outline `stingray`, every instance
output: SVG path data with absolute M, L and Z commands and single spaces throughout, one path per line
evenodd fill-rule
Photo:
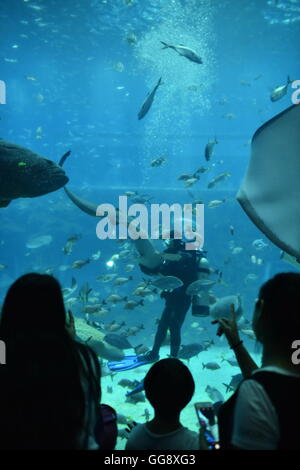
M 283 251 L 295 257 L 299 262 L 300 256 L 300 142 L 300 105 L 294 105 L 283 111 L 261 126 L 253 135 L 251 149 L 251 156 L 245 176 L 237 195 L 237 199 L 248 216 L 261 232 Z

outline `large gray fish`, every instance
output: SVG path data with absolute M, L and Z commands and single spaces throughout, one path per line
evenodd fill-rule
M 189 48 L 181 44 L 176 46 L 172 45 L 170 45 L 162 41 L 159 41 L 164 45 L 163 49 L 169 48 L 173 49 L 180 55 L 185 57 L 191 61 L 201 64 L 203 63 L 202 59 L 200 58 L 196 52 Z
M 226 318 L 230 318 L 231 312 L 230 308 L 233 304 L 236 315 L 237 321 L 242 315 L 243 311 L 241 297 L 240 295 L 229 295 L 231 296 L 226 296 L 220 299 L 210 307 L 210 315 L 213 319 Z
M 54 162 L 43 157 L 27 149 L 10 142 L 4 140 L 0 140 L 0 207 L 7 207 L 12 199 L 23 198 L 30 198 L 40 196 L 57 190 L 65 185 L 69 180 L 63 169 Z
M 198 343 L 191 343 L 193 344 L 183 345 L 182 345 L 180 350 L 178 354 L 178 357 L 181 359 L 186 359 L 188 360 L 195 356 L 197 356 L 200 352 L 204 351 L 204 346 Z
M 158 88 L 161 84 L 161 79 L 163 78 L 160 78 L 157 84 L 152 91 L 152 92 L 147 95 L 146 99 L 143 104 L 138 114 L 138 119 L 140 120 L 147 114 L 151 107 L 157 90 Z

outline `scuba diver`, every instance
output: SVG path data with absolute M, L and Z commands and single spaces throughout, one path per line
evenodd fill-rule
M 158 361 L 160 348 L 166 337 L 168 330 L 170 331 L 170 356 L 175 358 L 178 357 L 181 341 L 181 329 L 187 313 L 192 303 L 192 315 L 200 317 L 204 317 L 209 315 L 209 294 L 207 289 L 203 289 L 201 296 L 197 295 L 187 295 L 186 290 L 189 285 L 197 280 L 201 280 L 205 283 L 210 273 L 210 268 L 206 256 L 206 252 L 199 250 L 186 250 L 185 244 L 188 240 L 175 238 L 174 231 L 171 231 L 169 240 L 166 240 L 167 248 L 162 252 L 155 251 L 150 241 L 143 239 L 138 239 L 134 241 L 135 245 L 141 256 L 138 261 L 141 270 L 144 274 L 151 275 L 174 276 L 182 281 L 182 285 L 172 290 L 162 290 L 161 296 L 165 301 L 165 306 L 160 319 L 157 329 L 152 350 L 144 355 L 138 356 L 126 356 L 121 362 L 109 362 L 108 365 L 111 370 L 118 371 L 132 369 L 141 365 Z

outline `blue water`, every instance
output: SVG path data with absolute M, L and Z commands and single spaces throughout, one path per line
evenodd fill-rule
M 70 148 L 73 153 L 64 166 L 70 179 L 69 188 L 81 197 L 97 203 L 105 202 L 117 204 L 118 196 L 131 189 L 153 197 L 153 203 L 190 203 L 193 196 L 206 202 L 226 198 L 226 204 L 213 209 L 205 208 L 205 247 L 212 267 L 222 271 L 226 285 L 218 284 L 212 291 L 216 297 L 241 293 L 246 317 L 251 320 L 253 303 L 261 283 L 277 272 L 294 269 L 279 260 L 280 250 L 264 237 L 245 215 L 235 198 L 249 160 L 251 136 L 259 126 L 291 104 L 291 92 L 274 104 L 270 100 L 271 90 L 276 86 L 286 84 L 287 75 L 299 80 L 300 1 L 230 0 L 217 1 L 177 0 L 73 0 L 2 0 L 0 7 L 1 35 L 0 55 L 1 65 L 0 79 L 6 82 L 6 104 L 1 106 L 1 137 L 32 150 L 56 162 Z M 96 236 L 96 220 L 79 211 L 67 198 L 63 189 L 39 198 L 15 200 L 0 213 L 0 264 L 8 266 L 0 272 L 0 304 L 10 283 L 27 271 L 52 272 L 66 288 L 74 275 L 80 287 L 87 281 L 95 296 L 102 300 L 115 291 L 132 299 L 132 293 L 143 276 L 137 267 L 130 274 L 124 271 L 125 264 L 136 262 L 133 251 L 126 260 L 117 260 L 114 270 L 107 268 L 106 262 L 123 248 L 116 240 L 100 241 Z M 125 312 L 120 303 L 98 321 L 124 320 L 128 327 L 143 323 L 144 327 L 131 342 L 135 345 L 142 343 L 149 347 L 164 303 L 157 297 L 145 300 L 145 307 Z M 188 192 L 178 177 L 183 173 L 191 173 L 201 165 L 205 166 L 204 149 L 207 142 L 216 136 L 219 143 L 210 164 L 215 165 Z M 189 312 L 183 330 L 184 344 L 213 337 L 216 345 L 209 350 L 211 360 L 226 344 L 215 337 L 215 328 L 205 319 L 203 323 L 207 329 L 200 338 L 191 325 L 194 320 Z M 204 65 L 191 62 L 170 49 L 163 50 L 160 41 L 187 45 L 198 52 Z M 120 288 L 97 282 L 95 277 L 112 271 L 122 276 L 132 275 L 133 279 Z M 158 89 L 152 108 L 142 121 L 137 120 L 137 114 L 148 92 L 152 90 L 161 76 L 164 84 Z M 32 250 L 25 247 L 29 239 L 43 235 L 51 235 L 52 243 Z M 74 261 L 86 259 L 100 250 L 101 258 L 76 271 L 69 267 Z M 77 233 L 82 235 L 69 256 L 61 251 L 68 237 Z M 207 190 L 207 183 L 221 172 L 230 172 L 232 176 L 213 189 Z M 151 160 L 163 156 L 168 160 L 163 167 L 151 168 Z M 259 252 L 251 245 L 255 239 L 263 239 L 267 246 Z M 72 305 L 73 314 L 82 317 L 80 301 Z M 253 255 L 263 260 L 259 266 L 250 262 Z M 216 370 L 213 374 L 216 386 L 222 383 Z M 254 352 L 254 342 L 244 337 L 246 343 Z M 114 385 L 115 393 L 122 398 L 123 390 Z M 242 248 L 238 254 L 233 254 L 234 247 Z M 234 235 L 230 234 L 229 226 L 234 226 Z M 132 372 L 133 376 L 140 376 L 140 372 Z

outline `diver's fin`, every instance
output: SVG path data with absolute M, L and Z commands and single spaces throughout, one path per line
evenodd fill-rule
M 144 365 L 152 363 L 154 361 L 145 359 L 145 357 L 141 356 L 132 355 L 130 356 L 125 356 L 123 360 L 119 361 L 112 361 L 107 363 L 108 368 L 112 371 L 123 371 L 133 369 L 141 366 Z

